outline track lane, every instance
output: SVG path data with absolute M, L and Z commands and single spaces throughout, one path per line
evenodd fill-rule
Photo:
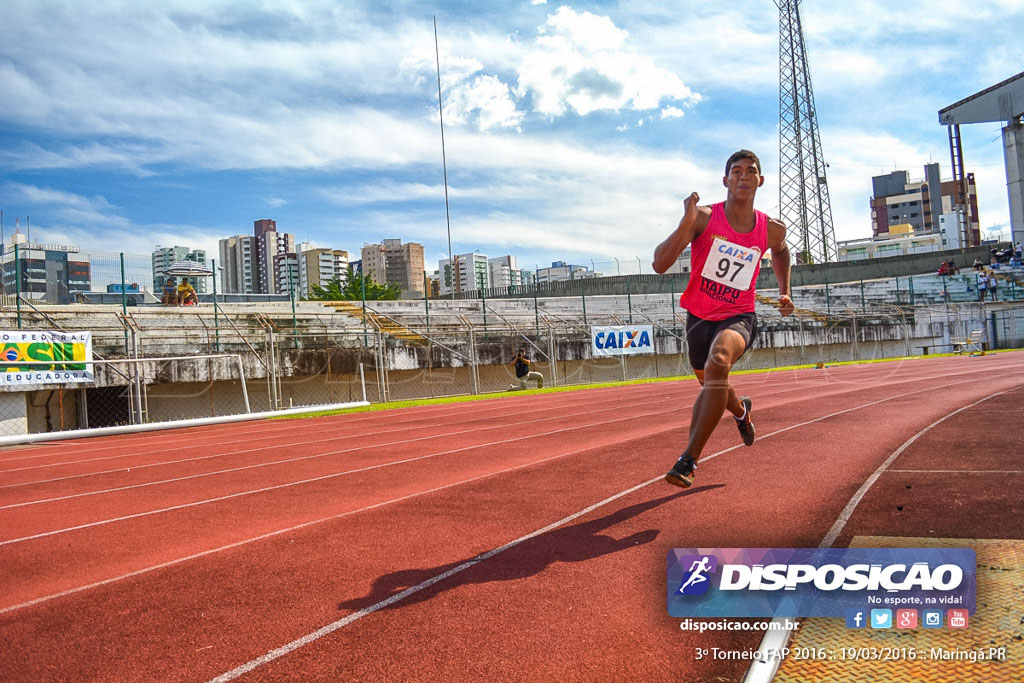
M 107 560 L 113 563 L 118 556 L 130 555 L 137 560 L 164 561 L 164 556 L 160 555 L 161 548 L 138 547 L 138 543 L 131 540 L 137 537 L 136 533 L 144 535 L 145 526 L 138 527 L 132 519 L 132 531 L 114 529 L 97 537 L 90 537 L 84 541 L 76 541 L 72 547 L 82 547 L 91 558 L 91 549 L 95 547 L 102 548 L 104 553 L 113 553 Z M 223 525 L 214 512 L 209 515 L 197 514 L 191 509 L 177 527 L 174 520 L 158 520 L 154 535 L 161 539 L 164 546 L 169 545 L 177 553 L 189 555 L 188 541 L 174 537 L 177 528 L 191 528 L 208 529 L 210 525 L 223 529 L 221 533 L 210 533 L 219 542 L 228 543 L 236 539 L 224 536 Z M 290 524 L 303 522 L 301 501 L 297 502 L 291 496 L 291 502 L 283 506 L 290 516 L 285 517 Z M 35 558 L 41 570 L 50 565 L 45 553 L 41 557 L 32 550 L 24 551 L 31 558 Z M 50 578 L 44 571 L 18 571 L 21 575 L 29 575 L 44 583 Z M 252 519 L 265 520 L 265 515 L 259 507 L 246 513 Z M 230 508 L 223 522 L 229 527 L 237 522 L 237 517 L 230 515 Z M 100 571 L 105 564 L 91 567 L 94 571 Z M 17 561 L 12 561 L 12 566 L 24 569 Z M 89 576 L 90 580 L 101 580 L 102 577 Z M 321 495 L 330 496 L 335 491 L 327 491 Z M 275 510 L 281 506 L 270 505 Z M 385 485 L 381 490 L 389 491 Z
M 370 538 L 359 544 L 361 549 L 377 560 L 370 562 L 365 570 L 370 571 L 379 564 L 387 565 L 389 561 L 393 563 L 395 558 L 394 541 L 389 539 L 387 545 L 392 548 L 390 556 L 386 551 L 383 555 L 376 552 L 371 552 L 371 548 L 366 545 L 369 541 L 372 547 L 381 541 L 382 530 L 385 537 L 392 532 L 405 544 L 424 539 L 434 539 L 434 543 L 412 543 L 410 558 L 431 557 L 437 555 L 439 550 L 435 547 L 437 535 L 440 531 L 434 528 L 442 522 L 447 523 L 451 522 L 453 504 L 457 509 L 462 509 L 460 502 L 466 502 L 466 509 L 469 513 L 467 523 L 454 522 L 451 535 L 445 531 L 445 537 L 455 544 L 464 546 L 466 542 L 465 538 L 473 536 L 474 531 L 484 536 L 503 530 L 510 525 L 521 528 L 530 526 L 522 521 L 515 519 L 519 515 L 528 515 L 533 518 L 530 511 L 536 509 L 540 510 L 539 515 L 551 515 L 551 505 L 558 507 L 558 503 L 568 503 L 567 507 L 571 508 L 573 504 L 579 504 L 581 497 L 592 496 L 596 493 L 593 489 L 601 489 L 612 490 L 628 481 L 633 477 L 632 482 L 645 471 L 649 474 L 650 470 L 649 458 L 642 456 L 623 457 L 620 452 L 611 451 L 602 455 L 599 462 L 588 462 L 586 472 L 597 472 L 601 475 L 594 478 L 598 481 L 593 481 L 589 477 L 582 492 L 577 484 L 579 480 L 571 476 L 578 470 L 578 466 L 570 467 L 560 467 L 554 472 L 548 472 L 546 467 L 537 472 L 533 472 L 533 467 L 528 472 L 534 474 L 534 478 L 526 482 L 521 486 L 509 483 L 501 487 L 505 495 L 518 491 L 519 495 L 512 495 L 504 499 L 504 505 L 497 505 L 489 496 L 494 494 L 493 486 L 481 484 L 482 491 L 472 493 L 476 497 L 482 497 L 483 502 L 478 501 L 474 503 L 474 497 L 467 501 L 465 487 L 460 487 L 459 495 L 452 501 L 449 497 L 435 505 L 426 506 L 419 504 L 406 511 L 410 514 L 427 517 L 425 526 L 417 533 L 421 526 L 418 522 L 414 524 L 408 524 L 408 517 L 404 515 L 398 517 L 395 523 L 381 527 L 373 524 L 367 524 L 365 533 Z M 665 435 L 655 435 L 648 441 L 640 440 L 630 451 L 638 450 L 649 453 L 652 449 L 663 452 L 659 460 L 665 459 Z M 704 477 L 709 472 L 713 473 L 720 465 L 716 465 L 716 461 L 710 461 L 701 470 L 698 482 L 702 487 L 706 484 Z M 331 548 L 341 552 L 343 548 L 347 548 L 346 555 L 346 561 L 353 562 L 358 559 L 350 556 L 353 549 L 348 543 L 336 544 L 330 543 Z M 276 585 L 279 591 L 281 586 L 288 585 L 290 572 L 278 572 L 274 574 L 280 583 L 272 584 L 268 588 Z M 655 573 L 659 580 L 663 583 L 664 561 L 664 554 L 660 552 L 658 568 Z M 298 582 L 304 584 L 309 581 L 315 585 L 318 570 L 311 566 L 306 568 L 310 573 L 310 579 Z M 628 538 L 631 534 L 622 529 L 621 535 L 618 527 L 611 527 L 615 538 Z M 354 520 L 362 522 L 376 516 L 367 514 L 348 519 L 346 527 Z M 446 555 L 456 560 L 466 558 L 466 553 L 453 552 Z M 601 560 L 588 558 L 585 562 L 573 563 L 566 563 L 577 566 L 588 565 Z M 249 617 L 257 620 L 266 619 L 259 610 L 255 610 Z M 565 591 L 548 588 L 547 593 L 556 597 Z M 449 597 L 450 593 L 441 590 L 441 599 L 451 602 L 454 598 Z M 273 601 L 268 596 L 268 602 L 263 606 L 268 612 L 273 610 Z M 571 657 L 563 657 L 559 656 L 554 659 L 555 664 L 567 662 Z M 772 409 L 768 408 L 763 414 L 765 421 L 772 417 Z M 708 492 L 704 492 L 700 495 L 706 496 L 718 493 L 721 489 L 712 489 Z M 560 560 L 546 564 L 545 567 L 558 566 L 564 563 Z M 359 537 L 358 532 L 354 537 L 347 534 L 342 534 L 349 542 Z M 508 650 L 510 645 L 506 642 L 504 646 L 498 646 L 497 652 Z M 605 660 L 603 654 L 606 650 L 602 646 L 601 662 L 610 663 L 611 659 Z M 629 548 L 617 550 L 615 554 L 624 554 L 630 552 Z M 699 528 L 707 528 L 698 519 L 693 522 Z M 241 585 L 246 586 L 245 593 L 251 596 L 247 582 L 243 580 Z M 754 449 L 743 449 L 740 453 L 749 453 L 758 449 L 756 445 Z M 527 623 L 525 630 L 529 633 L 534 633 L 537 629 L 531 629 Z M 663 503 L 658 509 L 667 508 L 671 503 Z M 517 473 L 516 478 L 526 476 L 526 472 Z M 592 634 L 591 625 L 587 621 L 587 631 Z M 621 648 L 611 647 L 611 652 L 619 652 Z M 540 633 L 536 632 L 539 647 L 541 643 Z M 318 534 L 318 542 L 328 542 Z M 364 586 L 372 592 L 372 582 Z M 659 469 L 663 469 L 667 464 L 659 462 Z M 664 613 L 663 598 L 659 609 Z M 532 584 L 528 578 L 517 579 Z M 474 622 L 478 629 L 484 622 Z M 240 578 L 250 577 L 248 573 L 243 573 Z M 326 556 L 332 557 L 330 550 L 326 550 Z M 743 543 L 739 545 L 756 545 L 756 543 Z M 312 552 L 311 548 L 307 545 L 306 552 Z M 652 514 L 649 510 L 640 516 Z M 203 651 L 203 653 L 208 653 L 214 647 Z M 553 481 L 560 482 L 557 486 L 551 483 Z M 766 439 L 764 443 L 769 445 L 770 439 Z M 693 513 L 687 509 L 684 515 Z M 269 557 L 274 558 L 276 553 L 271 553 Z M 736 439 L 729 434 L 731 442 Z M 401 669 L 390 669 L 393 673 Z M 586 538 L 592 538 L 595 534 L 591 534 Z M 286 565 L 293 560 L 285 560 Z M 535 604 L 527 600 L 525 604 Z M 415 554 L 417 548 L 422 552 Z M 662 586 L 657 594 L 663 592 Z M 261 562 L 258 567 L 266 566 Z M 472 631 L 467 625 L 465 630 Z M 519 642 L 514 637 L 512 642 Z M 806 486 L 803 488 L 813 488 L 813 486 Z M 718 545 L 729 545 L 723 542 Z M 718 434 L 727 430 L 719 430 Z M 384 666 L 378 662 L 376 666 Z M 780 412 L 786 409 L 780 407 Z M 487 581 L 480 585 L 491 583 Z M 252 580 L 258 579 L 253 575 Z M 278 562 L 280 558 L 271 562 Z M 216 604 L 215 600 L 209 604 Z M 451 647 L 450 643 L 444 647 Z M 283 551 L 288 554 L 287 548 Z M 446 618 L 451 621 L 450 615 Z M 262 547 L 263 543 L 256 545 Z M 786 532 L 784 527 L 781 532 Z M 291 611 L 290 606 L 286 611 Z M 489 666 L 494 666 L 493 661 Z M 642 532 L 646 529 L 638 529 Z M 593 541 L 587 541 L 585 545 Z M 635 573 L 635 565 L 632 571 Z M 238 570 L 234 570 L 236 576 Z M 231 617 L 227 615 L 229 622 Z M 857 428 L 855 423 L 852 427 Z M 546 569 L 543 574 L 547 575 Z M 608 671 L 613 669 L 603 669 Z

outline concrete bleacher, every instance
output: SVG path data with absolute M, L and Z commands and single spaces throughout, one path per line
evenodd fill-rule
M 4 306 L 0 313 L 0 323 L 4 329 L 45 330 L 84 330 L 91 331 L 95 352 L 105 357 L 124 356 L 125 332 L 133 329 L 139 336 L 143 355 L 169 355 L 205 352 L 215 343 L 221 351 L 247 349 L 249 344 L 262 344 L 268 328 L 277 331 L 290 331 L 294 328 L 307 333 L 355 334 L 363 332 L 362 321 L 350 315 L 333 313 L 319 302 L 296 302 L 294 316 L 290 302 L 270 302 L 218 304 L 215 313 L 213 304 L 202 303 L 197 306 L 138 306 L 123 308 L 118 304 L 77 304 L 53 305 L 22 302 L 20 320 L 16 306 Z
M 686 311 L 679 307 L 677 292 L 544 297 L 368 301 L 364 322 L 362 301 L 336 302 L 306 301 L 273 301 L 218 303 L 215 315 L 212 303 L 201 303 L 197 307 L 131 306 L 124 311 L 118 304 L 21 305 L 24 329 L 92 330 L 98 347 L 109 346 L 108 352 L 123 351 L 126 325 L 141 331 L 147 347 L 169 353 L 184 353 L 208 347 L 211 339 L 219 337 L 221 347 L 244 344 L 243 338 L 262 340 L 268 329 L 308 333 L 353 334 L 376 330 L 403 343 L 424 343 L 425 335 L 474 328 L 531 330 L 538 326 L 543 330 L 578 332 L 591 325 L 651 324 L 676 328 L 685 323 Z M 795 287 L 792 295 L 799 317 L 819 320 L 832 316 L 893 313 L 899 307 L 978 302 L 975 270 L 963 270 L 957 275 L 944 277 L 934 274 Z M 1000 301 L 1024 300 L 1024 268 L 1002 265 L 997 272 Z M 766 289 L 759 292 L 757 311 L 770 319 L 774 314 L 778 290 Z M 15 307 L 8 304 L 0 312 L 6 329 L 17 329 Z
M 424 331 L 488 327 L 535 328 L 580 329 L 585 325 L 655 324 L 665 326 L 677 326 L 685 320 L 686 311 L 678 307 L 678 293 L 640 293 L 581 296 L 545 296 L 517 298 L 403 300 L 367 302 L 369 325 L 405 340 Z M 834 316 L 897 312 L 898 308 L 947 303 L 951 304 L 976 302 L 978 298 L 975 270 L 962 270 L 958 275 L 944 277 L 932 274 L 796 287 L 792 294 L 798 316 L 820 320 L 830 314 Z M 1011 269 L 1003 264 L 997 272 L 1000 300 L 1024 299 L 1024 268 Z M 767 317 L 774 314 L 778 291 L 769 289 L 759 293 L 757 311 Z M 323 302 L 328 306 L 351 315 L 362 324 L 362 302 Z

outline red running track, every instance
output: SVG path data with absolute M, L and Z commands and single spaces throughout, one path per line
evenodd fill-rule
M 984 421 L 965 419 L 968 405 L 1018 405 L 1024 396 L 1024 353 L 1007 353 L 736 376 L 736 388 L 753 396 L 758 442 L 745 449 L 729 419 L 713 434 L 692 489 L 678 490 L 661 481 L 684 441 L 697 382 L 659 383 L 312 419 L 247 423 L 49 444 L 0 452 L 0 677 L 4 680 L 209 680 L 214 678 L 368 680 L 422 679 L 739 680 L 746 663 L 694 661 L 694 647 L 757 648 L 761 633 L 686 633 L 665 611 L 665 557 L 669 547 L 814 547 L 830 534 L 843 546 L 857 529 L 886 529 L 887 504 L 875 494 L 897 484 L 882 477 L 867 495 L 857 492 L 905 442 L 944 418 L 944 440 L 964 438 L 992 470 L 1003 467 L 1005 446 Z M 948 454 L 935 461 L 923 435 L 905 470 L 941 488 L 956 480 Z M 936 508 L 909 525 L 932 531 L 943 510 Z M 855 494 L 864 496 L 848 524 L 848 505 Z

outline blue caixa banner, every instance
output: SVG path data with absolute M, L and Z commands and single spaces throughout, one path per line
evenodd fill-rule
M 893 608 L 959 608 L 974 613 L 976 598 L 976 562 L 974 550 L 969 548 L 673 548 L 667 554 L 667 609 L 671 617 L 843 617 L 848 609 Z

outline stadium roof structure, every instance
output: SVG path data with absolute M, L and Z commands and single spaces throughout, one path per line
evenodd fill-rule
M 1024 71 L 961 100 L 938 111 L 940 125 L 948 125 L 1011 121 L 1018 119 L 1024 114 Z
M 940 110 L 938 116 L 940 124 L 946 125 L 949 130 L 954 179 L 963 179 L 963 159 L 959 126 L 965 124 L 1003 122 L 1002 132 L 1012 241 L 1019 242 L 1024 240 L 1024 121 L 1024 71 Z

